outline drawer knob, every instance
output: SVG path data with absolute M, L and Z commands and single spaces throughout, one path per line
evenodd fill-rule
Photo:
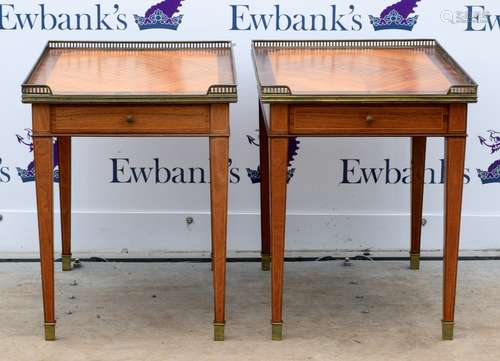
M 375 120 L 373 116 L 369 115 L 366 117 L 366 122 L 369 123 L 371 123 Z
M 132 115 L 128 115 L 126 118 L 126 122 L 130 124 L 134 122 L 135 120 L 134 116 Z

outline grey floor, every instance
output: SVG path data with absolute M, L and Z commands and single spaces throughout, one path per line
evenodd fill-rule
M 141 361 L 158 360 L 343 360 L 441 360 L 495 360 L 500 358 L 500 261 L 465 261 L 460 263 L 459 286 L 457 304 L 455 340 L 447 343 L 440 340 L 442 262 L 423 262 L 421 272 L 409 271 L 406 262 L 379 262 L 359 261 L 347 268 L 340 262 L 286 263 L 286 286 L 284 300 L 284 341 L 270 342 L 270 274 L 261 272 L 257 263 L 232 263 L 228 265 L 226 342 L 212 342 L 212 308 L 211 275 L 209 264 L 173 264 L 87 263 L 81 268 L 68 273 L 57 272 L 57 342 L 42 341 L 42 314 L 38 263 L 2 263 L 0 267 L 0 360 L 58 361 L 99 360 Z

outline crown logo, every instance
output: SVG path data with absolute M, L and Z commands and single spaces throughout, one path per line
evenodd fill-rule
M 36 175 L 34 161 L 31 161 L 26 168 L 16 167 L 17 172 L 23 183 L 34 182 Z M 26 136 L 16 135 L 19 143 L 24 145 L 28 148 L 30 153 L 34 152 L 34 148 L 32 138 L 32 129 L 25 129 Z M 53 163 L 54 167 L 53 174 L 54 182 L 59 182 L 58 149 L 58 144 L 56 139 L 53 148 Z
M 418 20 L 418 15 L 410 16 L 410 15 L 415 13 L 415 9 L 418 5 L 419 0 L 401 0 L 401 1 L 388 7 L 381 12 L 380 17 L 369 16 L 371 24 L 373 25 L 375 31 L 394 29 L 397 30 L 401 30 L 412 31 Z
M 500 159 L 489 166 L 487 171 L 483 171 L 477 168 L 478 176 L 483 184 L 500 183 Z
M 148 9 L 145 14 L 145 16 L 134 15 L 135 21 L 140 30 L 157 29 L 177 30 L 182 21 L 184 15 L 182 14 L 174 15 L 179 12 L 179 9 L 183 0 L 165 0 Z
M 296 137 L 289 138 L 288 151 L 288 165 L 287 184 L 291 181 L 295 174 L 296 168 L 293 168 L 293 163 L 298 155 L 300 141 L 298 141 Z M 246 168 L 248 177 L 249 177 L 253 185 L 261 182 L 261 177 L 260 166 L 258 166 L 257 169 Z M 255 146 L 260 147 L 255 138 L 247 134 L 247 138 L 250 144 Z
M 247 168 L 247 174 L 253 184 L 257 184 L 261 182 L 260 169 L 258 166 L 257 170 L 251 169 L 252 168 Z M 294 176 L 296 168 L 290 168 L 288 171 L 287 179 L 287 183 L 289 183 Z
M 486 171 L 480 170 L 482 169 L 477 169 L 478 176 L 483 184 L 500 183 L 500 160 L 497 160 L 490 165 Z M 493 130 L 489 130 L 489 140 L 479 135 L 479 140 L 481 145 L 489 149 L 491 154 L 493 154 L 500 151 L 500 133 Z

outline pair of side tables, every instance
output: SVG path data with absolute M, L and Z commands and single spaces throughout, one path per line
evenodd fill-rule
M 477 102 L 477 85 L 435 40 L 369 40 L 365 41 L 254 41 L 252 49 L 259 90 L 262 268 L 272 270 L 272 340 L 282 339 L 282 307 L 289 138 L 299 136 L 412 137 L 411 236 L 411 269 L 419 269 L 419 264 L 426 143 L 427 137 L 445 137 L 444 279 L 442 337 L 448 340 L 453 338 L 454 317 L 467 121 L 467 103 Z M 71 137 L 147 136 L 209 137 L 214 304 L 215 308 L 214 340 L 224 340 L 229 137 L 230 133 L 229 104 L 237 101 L 237 90 L 231 42 L 56 42 L 49 43 L 22 87 L 23 102 L 32 104 L 32 114 L 41 269 L 46 340 L 55 340 L 55 324 L 53 202 L 54 138 L 58 140 L 63 270 L 71 270 Z

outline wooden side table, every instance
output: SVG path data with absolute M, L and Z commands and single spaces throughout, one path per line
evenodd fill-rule
M 63 263 L 64 271 L 71 268 L 71 137 L 146 136 L 209 137 L 211 181 L 211 201 L 214 295 L 215 312 L 214 333 L 215 340 L 224 340 L 227 207 L 228 187 L 229 104 L 238 101 L 231 42 L 73 42 L 49 42 L 43 53 L 22 87 L 23 102 L 32 104 L 35 168 L 45 329 L 45 340 L 55 340 L 54 272 L 53 199 L 53 178 L 54 162 L 53 137 L 58 139 L 59 157 Z
M 435 40 L 411 40 L 369 41 L 253 41 L 253 54 L 260 94 L 260 120 L 263 268 L 267 268 L 272 254 L 272 338 L 279 341 L 282 337 L 282 302 L 284 271 L 285 225 L 288 154 L 288 137 L 305 136 L 359 137 L 366 136 L 412 137 L 411 269 L 419 269 L 419 264 L 426 141 L 427 137 L 445 137 L 445 165 L 444 286 L 442 332 L 443 339 L 453 339 L 455 300 L 466 138 L 467 104 L 477 101 L 477 85 L 472 80 Z

